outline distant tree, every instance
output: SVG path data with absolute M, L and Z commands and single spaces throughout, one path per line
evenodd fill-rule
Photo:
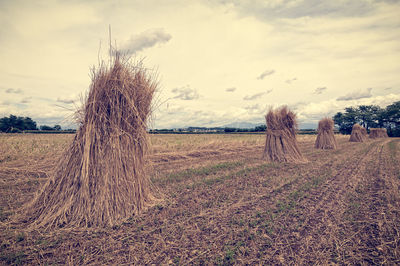
M 396 137 L 400 137 L 400 101 L 399 101 L 387 106 L 383 115 L 385 127 L 387 128 L 388 134 L 390 136 Z
M 335 124 L 339 127 L 339 131 L 343 134 L 351 134 L 352 126 L 357 123 L 366 128 L 384 127 L 387 129 L 389 136 L 400 136 L 400 100 L 388 106 L 384 109 L 376 105 L 361 105 L 357 107 L 346 107 L 344 113 L 340 112 L 336 113 L 333 118 Z
M 232 132 L 236 132 L 238 130 L 236 128 L 226 127 L 224 128 L 224 132 L 228 133 Z
M 257 132 L 261 132 L 266 131 L 266 125 L 258 125 L 260 126 L 256 126 L 254 130 Z
M 24 120 L 25 130 L 37 130 L 37 125 L 35 121 L 34 121 L 29 117 L 25 117 Z
M 54 128 L 46 125 L 42 125 L 41 127 L 40 125 L 40 130 L 45 131 L 49 131 L 54 130 Z
M 56 125 L 52 128 L 55 130 L 60 131 L 62 129 L 60 125 Z
M 31 118 L 27 117 L 18 117 L 14 115 L 10 115 L 9 117 L 4 117 L 0 119 L 0 131 L 2 132 L 6 132 L 15 133 L 20 132 L 24 130 L 37 130 L 36 122 L 34 122 Z

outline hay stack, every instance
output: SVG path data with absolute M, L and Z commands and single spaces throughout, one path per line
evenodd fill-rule
M 354 124 L 352 128 L 352 130 L 351 135 L 349 141 L 352 142 L 364 142 L 365 138 L 364 134 L 362 132 L 362 127 L 358 124 Z
M 388 138 L 388 136 L 386 128 L 372 128 L 371 127 L 370 132 L 369 138 L 373 139 L 378 138 Z
M 365 127 L 361 127 L 361 131 L 364 137 L 366 138 L 368 135 L 367 129 Z
M 296 139 L 296 134 L 297 126 L 296 115 L 285 106 L 284 106 L 275 110 L 270 110 L 266 116 L 267 131 L 266 132 L 266 141 L 263 158 L 270 161 L 283 162 L 303 162 L 307 161 L 302 155 L 298 147 Z
M 315 144 L 315 148 L 322 149 L 336 149 L 337 147 L 337 143 L 335 138 L 334 135 L 333 129 L 334 125 L 334 121 L 330 118 L 324 118 L 318 122 L 318 133 L 317 138 Z
M 117 54 L 110 67 L 102 65 L 97 70 L 93 69 L 91 86 L 83 111 L 82 123 L 70 147 L 66 150 L 57 167 L 53 176 L 27 209 L 28 223 L 35 227 L 74 227 L 111 226 L 139 212 L 153 200 L 150 181 L 144 174 L 144 156 L 147 150 L 147 140 L 146 123 L 151 110 L 151 101 L 157 85 L 153 78 L 139 65 L 133 66 L 128 61 Z

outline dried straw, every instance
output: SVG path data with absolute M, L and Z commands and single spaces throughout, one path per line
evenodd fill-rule
M 324 118 L 319 121 L 318 126 L 318 133 L 317 138 L 315 144 L 315 148 L 322 149 L 336 149 L 337 147 L 337 143 L 333 132 L 334 122 L 331 118 Z
M 366 136 L 367 138 L 368 134 L 367 129 L 365 127 L 361 127 L 361 131 L 365 138 Z
M 388 136 L 386 128 L 372 128 L 371 127 L 370 132 L 369 138 L 373 139 L 378 138 L 388 138 Z
M 364 142 L 365 138 L 365 136 L 362 132 L 362 127 L 358 124 L 354 124 L 352 128 L 351 136 L 350 137 L 349 141 L 352 142 Z
M 26 209 L 27 221 L 34 227 L 76 227 L 111 226 L 119 223 L 123 220 L 138 213 L 155 199 L 152 195 L 152 186 L 149 179 L 144 172 L 145 156 L 148 146 L 148 142 L 146 128 L 147 120 L 151 111 L 151 103 L 157 84 L 140 63 L 133 65 L 126 59 L 117 54 L 109 67 L 102 65 L 97 69 L 92 69 L 92 83 L 83 109 L 81 125 L 70 147 L 66 150 L 55 171 L 55 175 L 50 179 L 43 189 Z
M 283 162 L 306 162 L 307 160 L 303 157 L 297 144 L 296 135 L 297 126 L 296 115 L 285 106 L 284 106 L 275 110 L 270 109 L 266 116 L 267 131 L 266 132 L 266 141 L 263 158 L 270 161 Z

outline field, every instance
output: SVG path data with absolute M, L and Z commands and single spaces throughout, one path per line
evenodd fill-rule
M 24 203 L 31 200 L 35 192 L 50 176 L 63 150 L 72 141 L 72 135 L 0 135 L 0 264 L 130 264 L 223 264 L 400 264 L 400 139 L 393 138 L 370 140 L 364 143 L 350 143 L 347 136 L 337 136 L 339 149 L 333 151 L 313 149 L 315 136 L 298 136 L 300 147 L 308 162 L 300 164 L 268 163 L 261 159 L 265 135 L 152 135 L 148 174 L 164 199 L 138 216 L 130 218 L 122 224 L 111 228 L 61 229 L 49 232 L 40 231 L 26 232 L 23 225 L 14 223 L 12 217 Z

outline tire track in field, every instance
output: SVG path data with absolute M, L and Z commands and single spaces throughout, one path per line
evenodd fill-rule
M 378 142 L 372 142 L 366 151 L 353 157 L 347 156 L 347 161 L 343 164 L 337 164 L 334 170 L 336 174 L 329 178 L 320 186 L 310 191 L 298 205 L 296 208 L 301 211 L 295 215 L 290 215 L 284 216 L 280 222 L 285 227 L 290 229 L 288 233 L 284 233 L 280 236 L 281 240 L 276 248 L 282 261 L 282 254 L 291 261 L 302 264 L 315 263 L 328 263 L 330 258 L 329 251 L 332 231 L 336 224 L 340 222 L 340 214 L 344 207 L 344 201 L 347 193 L 351 190 L 355 188 L 360 180 L 360 176 L 365 172 L 371 157 L 381 152 L 380 146 Z M 300 230 L 293 228 L 297 221 L 298 216 L 304 217 L 305 221 Z
M 371 164 L 365 176 L 360 191 L 356 192 L 357 197 L 356 199 L 360 205 L 357 211 L 351 215 L 353 222 L 349 224 L 344 223 L 340 225 L 340 229 L 347 232 L 348 237 L 343 241 L 342 254 L 346 254 L 341 257 L 343 263 L 352 264 L 377 264 L 398 265 L 400 262 L 400 205 L 399 180 L 396 174 L 397 162 L 390 157 L 389 152 L 390 143 L 382 146 L 379 153 L 376 158 L 371 160 Z

